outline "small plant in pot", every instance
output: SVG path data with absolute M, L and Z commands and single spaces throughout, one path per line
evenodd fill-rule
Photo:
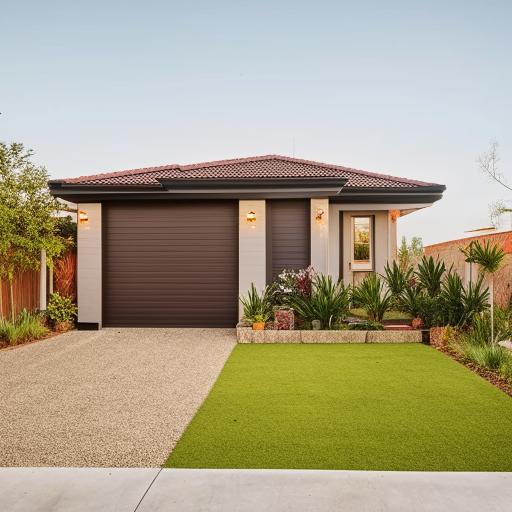
M 265 323 L 272 318 L 272 304 L 271 299 L 272 291 L 270 287 L 266 287 L 260 295 L 253 283 L 246 297 L 241 297 L 240 301 L 243 307 L 244 320 L 251 323 L 254 330 L 263 330 L 265 327 Z
M 60 332 L 64 332 L 73 328 L 74 319 L 77 313 L 77 308 L 70 297 L 63 296 L 56 292 L 50 295 L 50 297 L 47 308 L 47 315 L 55 331 Z
M 258 314 L 253 317 L 252 329 L 255 330 L 263 330 L 265 329 L 266 321 L 268 320 L 268 316 L 263 314 Z

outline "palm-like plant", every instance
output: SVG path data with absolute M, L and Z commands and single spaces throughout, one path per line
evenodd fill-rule
M 413 272 L 412 267 L 407 267 L 404 271 L 394 259 L 391 265 L 387 262 L 384 269 L 385 271 L 385 276 L 383 276 L 391 293 L 395 305 L 398 305 L 399 299 L 404 290 L 412 278 Z
M 272 286 L 266 286 L 262 293 L 259 294 L 253 282 L 251 283 L 251 287 L 248 293 L 247 297 L 240 297 L 240 301 L 243 307 L 244 319 L 251 322 L 258 321 L 265 321 L 271 318 L 273 313 L 272 306 Z
M 432 299 L 440 293 L 443 276 L 446 270 L 444 262 L 438 259 L 434 260 L 432 256 L 428 257 L 424 256 L 418 264 L 418 268 L 415 273 L 417 277 L 420 287 L 424 289 Z
M 482 244 L 478 241 L 473 241 L 466 247 L 460 249 L 466 258 L 466 262 L 474 263 L 479 265 L 484 274 L 490 275 L 490 284 L 489 288 L 491 312 L 491 342 L 495 344 L 494 333 L 494 275 L 500 267 L 505 256 L 504 250 L 496 245 L 491 245 L 488 239 Z
M 310 298 L 300 294 L 292 294 L 287 297 L 286 304 L 294 310 L 300 318 L 308 322 L 315 320 L 320 320 L 323 329 L 330 329 L 344 317 L 348 310 L 350 302 L 350 289 L 344 286 L 342 282 L 334 283 L 331 277 L 320 274 L 314 278 Z
M 382 322 L 385 313 L 390 307 L 392 296 L 390 291 L 386 286 L 383 280 L 376 274 L 372 273 L 365 277 L 359 285 L 354 288 L 353 294 L 355 302 L 361 306 L 367 313 L 369 319 L 373 321 Z

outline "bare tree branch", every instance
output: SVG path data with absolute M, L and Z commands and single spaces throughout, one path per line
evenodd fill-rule
M 478 157 L 477 161 L 481 170 L 484 174 L 510 191 L 512 191 L 512 187 L 501 173 L 498 164 L 500 160 L 498 152 L 498 144 L 496 141 L 492 141 L 490 145 L 489 150 Z

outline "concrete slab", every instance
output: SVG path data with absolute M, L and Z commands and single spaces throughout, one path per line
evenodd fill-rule
M 512 473 L 443 473 L 409 472 L 307 471 L 299 470 L 207 470 L 163 469 L 143 500 L 137 512 L 191 511 L 226 512 L 236 511 L 297 512 L 357 511 L 368 512 L 438 512 L 446 510 L 453 512 L 482 512 L 507 512 L 511 510 L 512 496 Z
M 0 468 L 0 511 L 6 512 L 133 512 L 158 472 L 158 468 L 115 469 L 107 468 Z

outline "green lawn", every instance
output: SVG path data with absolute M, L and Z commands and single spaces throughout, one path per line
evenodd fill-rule
M 425 345 L 283 345 L 237 345 L 210 394 L 185 432 L 165 465 L 172 467 L 217 468 L 287 468 L 385 470 L 512 471 L 512 399 L 479 377 L 446 356 Z

